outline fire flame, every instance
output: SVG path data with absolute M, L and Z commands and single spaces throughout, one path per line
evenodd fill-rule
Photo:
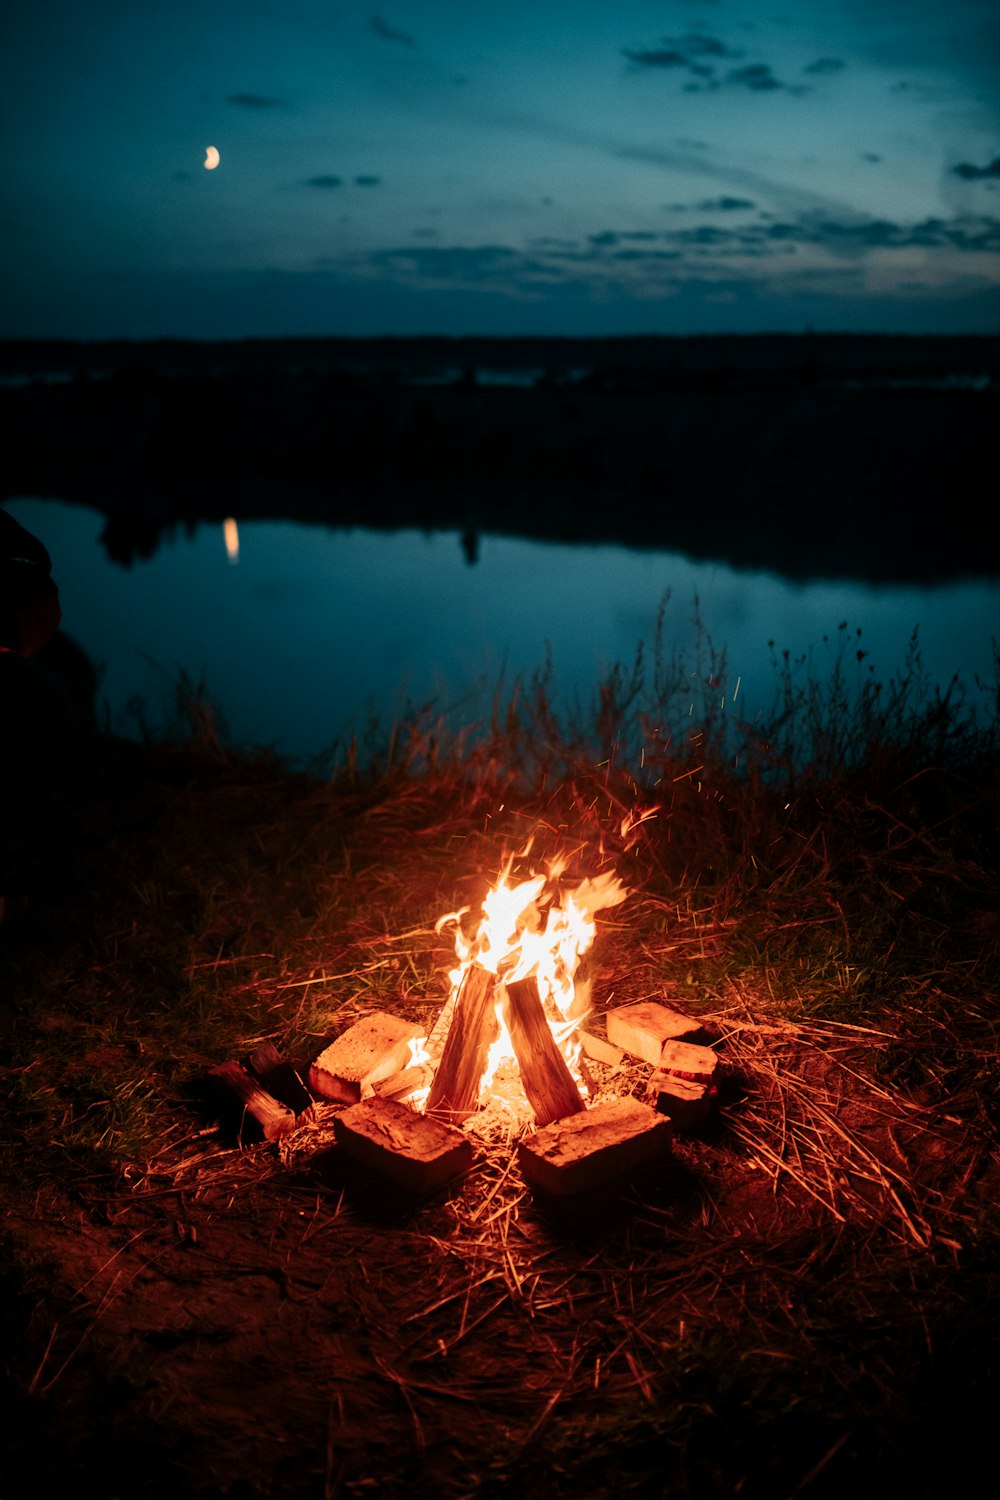
M 628 891 L 612 873 L 584 880 L 560 897 L 557 883 L 565 866 L 555 861 L 547 875 L 540 875 L 509 885 L 510 861 L 500 879 L 483 900 L 481 921 L 471 938 L 465 935 L 461 923 L 469 908 L 444 915 L 435 926 L 438 932 L 454 924 L 457 965 L 450 973 L 451 994 L 428 1041 L 432 1057 L 447 1030 L 466 971 L 474 962 L 506 983 L 534 976 L 551 1031 L 577 1083 L 583 1087 L 577 1068 L 579 1052 L 578 1028 L 589 1008 L 589 984 L 574 982 L 580 960 L 592 945 L 596 932 L 595 912 L 621 904 Z M 501 1032 L 490 1050 L 480 1092 L 488 1091 L 499 1068 L 516 1060 L 503 1012 L 503 983 L 497 986 L 496 1012 Z

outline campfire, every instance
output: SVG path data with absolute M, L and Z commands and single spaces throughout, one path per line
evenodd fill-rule
M 622 904 L 629 893 L 611 872 L 570 882 L 564 861 L 555 861 L 542 873 L 513 881 L 511 860 L 474 915 L 467 907 L 440 917 L 435 931 L 454 933 L 456 964 L 449 974 L 450 992 L 430 1030 L 387 1012 L 373 1011 L 342 1034 L 315 1058 L 308 1071 L 309 1090 L 282 1104 L 275 1056 L 249 1061 L 249 1072 L 234 1061 L 212 1071 L 266 1138 L 277 1138 L 312 1111 L 313 1098 L 348 1106 L 334 1121 L 335 1138 L 348 1155 L 416 1192 L 427 1192 L 467 1170 L 474 1156 L 468 1130 L 503 1117 L 521 1134 L 516 1147 L 523 1174 L 538 1188 L 557 1194 L 593 1187 L 663 1154 L 674 1122 L 700 1121 L 711 1098 L 715 1053 L 691 1040 L 699 1028 L 690 1019 L 656 1002 L 620 1007 L 607 1015 L 608 1042 L 585 1031 L 592 987 L 581 966 L 596 937 L 596 914 Z M 625 1050 L 655 1066 L 645 1103 L 629 1097 L 593 1103 L 580 1048 L 605 1062 L 620 1060 Z
M 621 904 L 628 894 L 618 879 L 611 874 L 584 880 L 561 896 L 558 884 L 564 868 L 558 865 L 545 874 L 509 885 L 510 866 L 482 903 L 482 916 L 471 938 L 462 930 L 466 909 L 439 919 L 438 932 L 453 925 L 458 966 L 450 973 L 451 993 L 427 1041 L 427 1060 L 434 1073 L 423 1103 L 426 1112 L 462 1124 L 492 1092 L 500 1092 L 514 1069 L 539 1127 L 583 1109 L 588 1089 L 579 1071 L 580 1024 L 589 1010 L 589 983 L 575 983 L 581 959 L 591 946 L 596 933 L 595 912 Z

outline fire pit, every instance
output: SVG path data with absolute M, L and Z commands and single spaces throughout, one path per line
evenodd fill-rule
M 554 862 L 545 873 L 511 881 L 511 860 L 471 921 L 469 907 L 444 915 L 435 926 L 438 932 L 454 929 L 456 965 L 450 973 L 450 992 L 430 1032 L 387 1012 L 371 1012 L 331 1043 L 308 1068 L 309 1089 L 315 1098 L 348 1107 L 333 1122 L 336 1141 L 348 1157 L 417 1194 L 429 1193 L 468 1169 L 475 1155 L 469 1132 L 488 1132 L 502 1118 L 515 1135 L 522 1174 L 537 1190 L 558 1197 L 602 1186 L 668 1151 L 673 1117 L 681 1128 L 702 1123 L 714 1094 L 715 1053 L 699 1043 L 697 1023 L 655 1002 L 623 1007 L 608 1014 L 608 1042 L 588 1035 L 581 1026 L 590 1009 L 590 984 L 580 970 L 597 932 L 596 914 L 625 902 L 627 890 L 613 873 L 567 882 L 564 862 Z M 278 1076 L 271 1057 L 269 1075 L 230 1062 L 213 1071 L 220 1086 L 236 1094 L 244 1115 L 256 1120 L 264 1137 L 279 1137 L 302 1117 L 302 1096 L 287 1108 L 267 1094 Z M 654 1065 L 646 1102 L 613 1097 L 594 1104 L 580 1048 L 613 1063 L 626 1050 Z

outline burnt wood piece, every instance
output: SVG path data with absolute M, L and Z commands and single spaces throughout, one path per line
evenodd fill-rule
M 466 972 L 457 999 L 446 1040 L 424 1110 L 459 1125 L 476 1107 L 490 1047 L 499 1035 L 499 1024 L 496 1017 L 494 999 L 495 975 L 473 963 Z
M 340 1036 L 315 1059 L 309 1068 L 308 1083 L 313 1094 L 324 1099 L 351 1104 L 371 1094 L 375 1083 L 401 1070 L 409 1064 L 411 1053 L 410 1042 L 423 1035 L 422 1025 L 408 1022 L 385 1012 L 375 1011 L 364 1017 Z
M 576 1115 L 556 1121 L 517 1143 L 518 1163 L 528 1184 L 555 1198 L 606 1187 L 613 1182 L 624 1181 L 640 1169 L 670 1155 L 672 1127 L 668 1119 L 632 1097 L 596 1105 Z
M 459 1129 L 415 1112 L 407 1106 L 390 1100 L 372 1098 L 346 1109 L 334 1121 L 334 1133 L 337 1144 L 352 1161 L 389 1179 L 410 1193 L 419 1196 L 435 1191 L 470 1168 L 474 1154 L 471 1143 Z
M 658 1002 L 642 1002 L 610 1010 L 605 1017 L 609 1042 L 657 1067 L 664 1044 L 670 1040 L 701 1037 L 704 1033 L 698 1022 Z
M 292 1110 L 298 1119 L 313 1119 L 315 1112 L 312 1098 L 295 1068 L 283 1058 L 272 1042 L 266 1040 L 250 1052 L 247 1062 L 249 1070 L 266 1090 L 282 1103 Z
M 534 1112 L 537 1124 L 542 1126 L 584 1110 L 584 1101 L 552 1034 L 539 994 L 535 977 L 530 977 L 505 984 L 507 1024 L 526 1096 Z
M 238 1061 L 232 1060 L 217 1065 L 209 1070 L 209 1077 L 220 1108 L 220 1115 L 227 1125 L 231 1125 L 240 1146 L 279 1139 L 295 1128 L 295 1114 L 260 1086 L 258 1082 Z
M 678 1132 L 689 1134 L 698 1133 L 708 1124 L 718 1100 L 718 1089 L 714 1083 L 706 1084 L 658 1069 L 650 1075 L 644 1100 L 652 1107 L 669 1118 Z

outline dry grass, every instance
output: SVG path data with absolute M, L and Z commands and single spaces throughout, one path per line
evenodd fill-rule
M 495 1496 L 516 1485 L 528 1495 L 817 1496 L 868 1479 L 923 1494 L 973 1460 L 995 1370 L 997 1266 L 997 752 L 990 723 L 886 722 L 863 754 L 872 718 L 838 719 L 811 760 L 747 734 L 733 774 L 732 718 L 673 734 L 661 663 L 657 714 L 644 702 L 641 670 L 613 677 L 597 703 L 596 734 L 557 725 L 540 680 L 458 751 L 441 726 L 408 725 L 364 767 L 359 747 L 325 780 L 226 752 L 204 723 L 198 742 L 100 746 L 64 799 L 5 939 L 9 1005 L 5 1019 L 6 1322 L 13 1465 L 33 1451 L 32 1485 L 82 1469 L 105 1475 L 107 1495 L 211 1494 Z M 510 853 L 530 847 L 525 865 L 564 852 L 572 874 L 615 868 L 632 895 L 601 919 L 593 959 L 595 1026 L 608 1006 L 664 996 L 712 1026 L 726 1081 L 718 1125 L 706 1138 L 678 1140 L 669 1173 L 555 1218 L 523 1186 L 511 1148 L 524 1117 L 500 1105 L 474 1123 L 477 1166 L 453 1193 L 413 1206 L 352 1177 L 332 1145 L 333 1105 L 280 1144 L 242 1153 L 220 1136 L 198 1095 L 206 1067 L 268 1038 L 302 1064 L 355 1018 L 376 1006 L 431 1023 L 446 994 L 451 952 L 436 917 L 479 899 Z M 643 1092 L 647 1067 L 627 1061 L 618 1071 L 591 1064 L 595 1097 Z M 923 1439 L 931 1422 L 948 1458 L 937 1469 Z

